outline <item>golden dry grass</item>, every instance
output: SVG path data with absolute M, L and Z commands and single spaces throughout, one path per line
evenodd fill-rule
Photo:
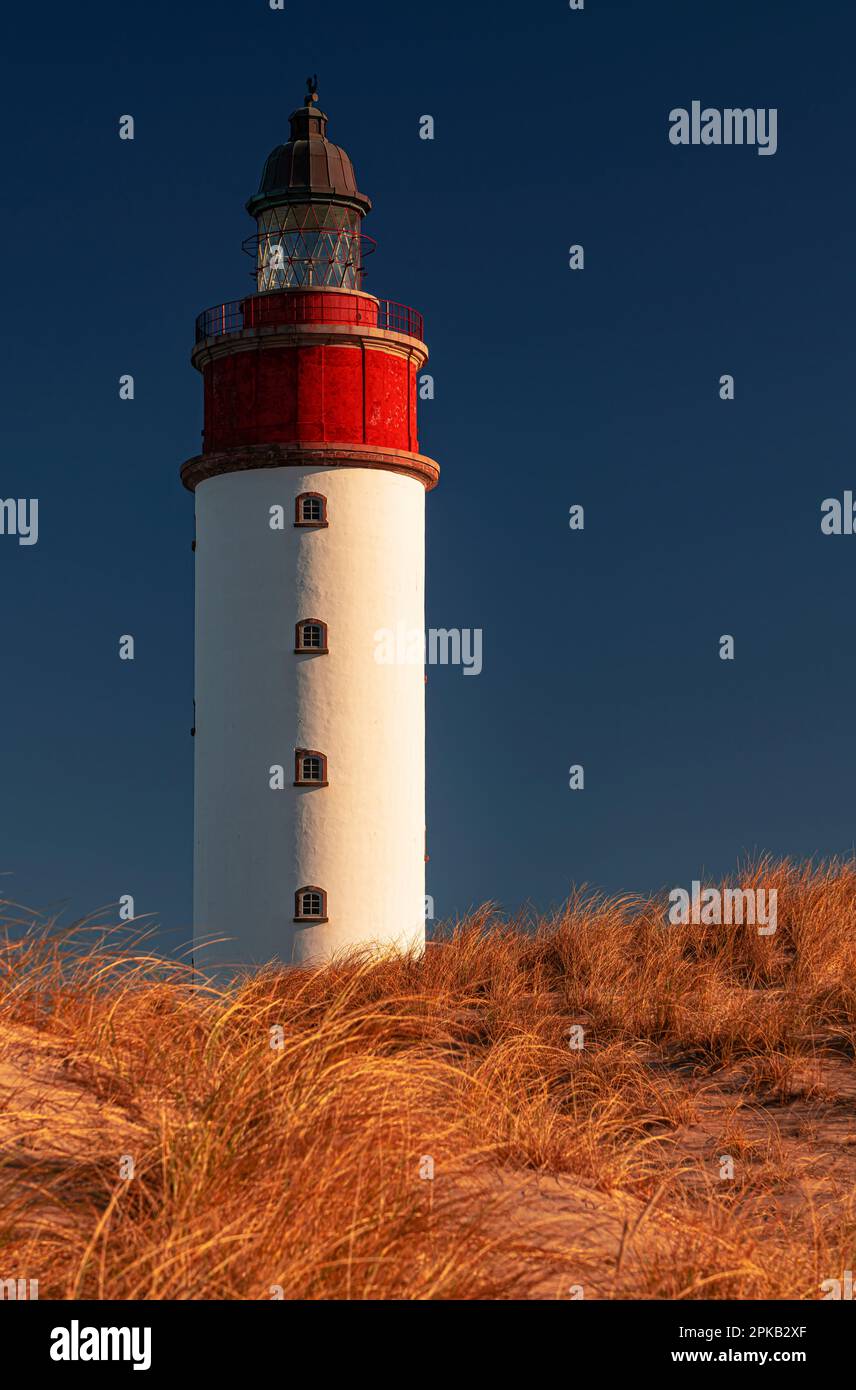
M 39 1278 L 40 1297 L 149 1298 L 442 1298 L 609 1297 L 688 1298 L 818 1298 L 820 1282 L 853 1268 L 856 1255 L 856 868 L 851 862 L 798 866 L 764 860 L 740 875 L 739 883 L 778 891 L 778 931 L 770 938 L 747 926 L 665 926 L 664 900 L 576 898 L 547 920 L 504 922 L 487 906 L 450 930 L 422 959 L 350 957 L 318 971 L 267 970 L 229 988 L 192 980 L 186 968 L 157 959 L 133 933 L 87 925 L 69 933 L 33 921 L 25 934 L 0 939 L 0 1277 Z M 134 1159 L 134 1177 L 120 1176 L 125 1156 Z M 571 1046 L 571 1028 L 582 1027 L 582 1047 Z

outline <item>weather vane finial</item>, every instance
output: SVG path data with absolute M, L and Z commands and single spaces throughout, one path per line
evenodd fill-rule
M 305 101 L 306 106 L 318 101 L 317 90 L 317 74 L 307 78 L 307 95 Z

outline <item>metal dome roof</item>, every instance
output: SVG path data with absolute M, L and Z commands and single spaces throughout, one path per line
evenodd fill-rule
M 269 155 L 264 166 L 258 191 L 246 202 L 247 211 L 254 216 L 265 208 L 291 202 L 317 201 L 343 203 L 356 207 L 363 216 L 371 209 L 371 200 L 358 190 L 352 162 L 344 150 L 326 139 L 327 115 L 316 107 L 317 94 L 310 81 L 310 90 L 304 105 L 293 112 L 289 118 L 291 137 L 287 143 L 277 146 Z

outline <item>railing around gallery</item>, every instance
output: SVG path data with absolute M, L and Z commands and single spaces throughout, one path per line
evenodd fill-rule
M 360 323 L 423 340 L 424 323 L 422 314 L 407 305 L 385 299 L 377 300 L 344 292 L 331 293 L 322 289 L 296 291 L 277 291 L 225 302 L 204 310 L 196 319 L 196 341 L 285 323 Z

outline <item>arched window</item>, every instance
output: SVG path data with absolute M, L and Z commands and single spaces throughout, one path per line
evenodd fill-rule
M 325 891 L 315 885 L 309 885 L 298 889 L 295 895 L 295 922 L 327 922 L 327 895 Z
M 302 653 L 324 653 L 328 652 L 327 639 L 327 625 L 316 618 L 309 618 L 300 621 L 296 626 L 295 639 L 295 652 Z
M 327 759 L 325 755 L 314 750 L 304 749 L 296 749 L 295 754 L 295 786 L 328 786 L 327 775 Z
M 327 498 L 320 493 L 308 492 L 297 495 L 295 505 L 295 526 L 306 528 L 322 528 L 328 526 L 327 513 Z

